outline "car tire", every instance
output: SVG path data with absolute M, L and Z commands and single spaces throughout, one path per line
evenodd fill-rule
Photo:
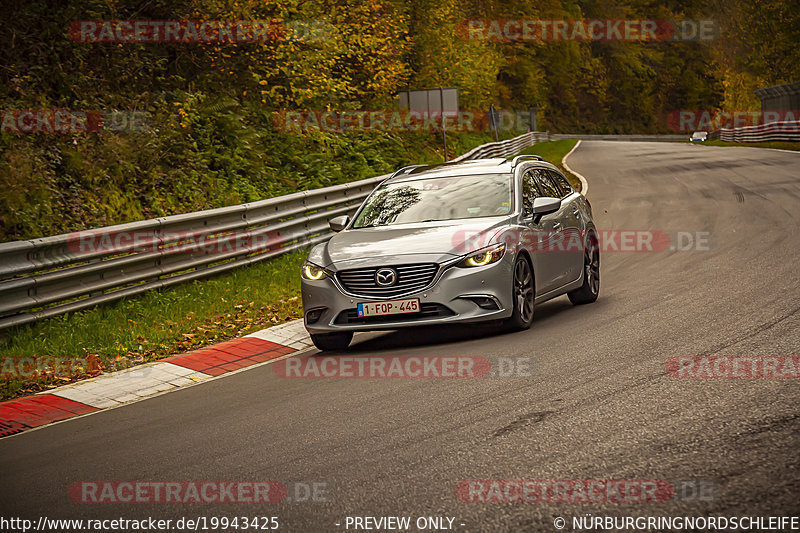
M 515 261 L 512 279 L 512 297 L 513 311 L 511 317 L 505 320 L 505 329 L 512 331 L 524 330 L 530 328 L 533 321 L 534 315 L 535 286 L 533 270 L 530 261 L 523 255 L 519 255 Z
M 596 301 L 599 295 L 600 281 L 600 257 L 597 237 L 594 233 L 590 233 L 587 240 L 584 252 L 583 277 L 584 277 L 582 286 L 568 293 L 569 300 L 575 305 L 581 305 L 591 303 Z
M 334 351 L 347 349 L 353 337 L 353 332 L 334 332 L 336 333 L 314 334 L 310 334 L 313 344 L 321 351 Z

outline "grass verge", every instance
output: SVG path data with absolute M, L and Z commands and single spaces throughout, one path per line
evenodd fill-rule
M 697 144 L 712 146 L 727 146 L 746 147 L 767 148 L 787 150 L 796 151 L 800 151 L 800 142 L 756 142 L 752 143 L 732 142 L 728 142 L 717 140 L 713 140 L 709 141 L 705 141 Z
M 138 298 L 127 299 L 108 305 L 66 315 L 12 330 L 0 342 L 0 369 L 4 377 L 0 390 L 0 399 L 7 399 L 42 391 L 76 380 L 185 352 L 233 338 L 302 316 L 300 293 L 299 271 L 308 251 L 301 250 L 208 279 L 145 294 Z
M 577 144 L 577 139 L 563 139 L 561 140 L 536 143 L 532 146 L 525 149 L 519 153 L 520 155 L 531 154 L 540 156 L 560 169 L 568 179 L 575 189 L 581 191 L 581 184 L 579 179 L 563 167 L 562 163 L 563 157 Z

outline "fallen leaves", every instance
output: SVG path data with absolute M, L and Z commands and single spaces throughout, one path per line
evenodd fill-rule
M 174 355 L 199 349 L 303 316 L 298 286 L 288 285 L 267 291 L 249 291 L 238 286 L 225 291 L 225 298 L 199 298 L 192 312 L 184 308 L 171 315 L 159 308 L 149 314 L 142 311 L 129 311 L 128 317 L 122 317 L 111 324 L 101 324 L 101 328 L 114 334 L 104 337 L 99 330 L 96 340 L 93 334 L 81 343 L 94 343 L 98 347 L 78 348 L 78 355 L 69 343 L 48 348 L 57 358 L 73 361 L 69 371 L 44 370 L 32 375 L 4 375 L 0 383 L 0 399 L 4 400 L 48 390 L 71 382 L 121 370 Z M 104 347 L 100 338 L 108 338 Z M 265 299 L 255 298 L 251 294 L 258 294 Z M 135 321 L 129 316 L 137 316 Z
M 85 356 L 73 358 L 57 357 L 17 358 L 14 374 L 4 374 L 4 381 L 0 387 L 0 399 L 4 400 L 48 390 L 72 382 L 97 376 L 104 372 L 107 363 L 96 354 L 90 353 L 87 349 L 81 348 Z

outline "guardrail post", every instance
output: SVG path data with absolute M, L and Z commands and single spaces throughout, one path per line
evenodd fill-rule
M 95 298 L 100 296 L 104 294 L 104 291 L 100 290 L 101 291 L 93 291 L 89 292 L 89 298 Z M 93 258 L 89 260 L 89 264 L 95 264 L 100 262 L 103 260 L 100 258 Z M 103 274 L 101 273 L 99 278 L 103 279 Z

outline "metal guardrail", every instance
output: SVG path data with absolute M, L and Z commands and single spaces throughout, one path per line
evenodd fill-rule
M 800 141 L 800 121 L 783 121 L 753 126 L 749 126 L 727 129 L 723 128 L 710 134 L 708 139 L 717 139 L 727 142 L 759 142 L 780 141 L 795 142 Z
M 537 142 L 545 142 L 550 140 L 550 136 L 549 132 L 530 132 L 508 140 L 485 144 L 477 147 L 463 155 L 451 160 L 455 162 L 472 159 L 507 157 L 514 155 L 525 148 Z
M 582 140 L 602 140 L 613 141 L 636 142 L 681 142 L 689 140 L 689 134 L 684 135 L 670 134 L 661 135 L 655 134 L 551 134 L 551 140 L 575 139 Z
M 344 214 L 352 214 L 378 183 L 390 176 L 384 175 L 370 179 L 277 197 L 257 202 L 154 219 L 37 239 L 0 243 L 0 330 L 91 307 L 148 291 L 168 287 L 247 265 L 327 240 L 331 235 L 327 219 Z M 482 145 L 459 157 L 456 161 L 488 157 L 508 157 L 543 138 L 547 135 L 531 132 L 507 141 Z

